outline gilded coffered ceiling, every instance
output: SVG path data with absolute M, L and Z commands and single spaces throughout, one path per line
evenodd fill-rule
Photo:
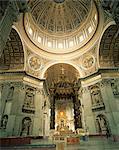
M 29 3 L 31 10 L 32 17 L 34 21 L 39 27 L 41 29 L 45 31 L 43 32 L 48 32 L 54 34 L 59 34 L 71 32 L 75 30 L 84 22 L 87 17 L 91 7 L 91 1 L 89 0 L 84 1 L 82 0 L 44 0 L 34 0 Z
M 119 30 L 117 26 L 115 25 L 110 26 L 106 31 L 105 31 L 101 40 L 100 47 L 100 51 L 99 56 L 100 66 L 103 67 L 119 67 Z
M 17 70 L 23 70 L 24 66 L 24 55 L 23 46 L 20 38 L 18 34 L 15 29 L 12 29 L 8 39 L 2 55 L 0 59 L 0 69 L 3 70 L 1 69 L 8 70 L 14 69 Z

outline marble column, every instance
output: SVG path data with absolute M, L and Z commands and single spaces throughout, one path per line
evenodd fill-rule
M 51 110 L 50 123 L 50 129 L 55 129 L 55 99 L 54 95 L 52 95 L 51 102 L 50 106 Z
M 76 91 L 74 96 L 73 96 L 74 110 L 74 116 L 75 122 L 74 120 L 75 128 L 75 129 L 80 128 L 82 128 L 81 113 L 81 104 L 79 99 L 78 101 L 78 92 Z

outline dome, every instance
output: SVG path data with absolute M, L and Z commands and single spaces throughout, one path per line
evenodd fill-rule
M 95 9 L 91 9 L 93 4 L 94 5 L 93 1 L 89 0 L 33 0 L 29 2 L 29 5 L 31 9 L 30 13 L 27 13 L 24 18 L 24 22 L 26 31 L 29 37 L 33 42 L 36 45 L 40 48 L 49 52 L 56 53 L 66 53 L 76 49 L 82 46 L 91 38 L 95 31 L 97 24 L 97 16 L 96 7 L 93 7 Z M 87 24 L 88 21 L 88 26 Z
M 43 0 L 41 1 L 37 0 L 34 4 L 34 1 L 30 3 L 32 17 L 35 23 L 38 25 L 40 29 L 44 30 L 44 32 L 48 32 L 52 34 L 59 35 L 66 33 L 72 32 L 73 31 L 78 27 L 80 26 L 83 21 L 84 23 L 84 21 L 88 15 L 91 5 L 91 1 L 89 0 L 85 0 L 87 1 L 83 2 L 80 0 Z

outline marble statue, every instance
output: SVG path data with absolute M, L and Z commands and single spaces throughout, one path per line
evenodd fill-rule
M 14 87 L 10 87 L 7 97 L 7 101 L 12 100 L 13 99 Z
M 32 89 L 28 88 L 26 92 L 24 104 L 25 107 L 32 107 L 30 108 L 34 107 L 34 91 Z
M 92 101 L 92 105 L 94 105 L 102 102 L 103 100 L 102 99 L 101 92 L 98 86 L 92 86 L 91 89 L 91 93 Z
M 119 85 L 116 84 L 118 84 L 118 80 L 116 83 L 116 80 L 112 80 L 111 83 L 112 91 L 114 95 L 119 95 L 119 88 L 118 90 Z
M 22 121 L 22 127 L 21 136 L 26 136 L 30 134 L 31 120 L 29 117 L 25 117 Z
M 1 123 L 1 127 L 2 129 L 6 129 L 7 124 L 8 120 L 8 115 L 4 115 L 2 118 Z

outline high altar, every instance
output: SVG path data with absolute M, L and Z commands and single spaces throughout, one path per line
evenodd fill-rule
M 62 103 L 62 105 L 58 105 L 57 103 L 56 108 L 56 122 L 55 129 L 58 133 L 59 131 L 59 134 L 66 134 L 74 132 L 74 123 L 73 108 L 73 104 L 71 103 L 67 103 L 69 104 Z

